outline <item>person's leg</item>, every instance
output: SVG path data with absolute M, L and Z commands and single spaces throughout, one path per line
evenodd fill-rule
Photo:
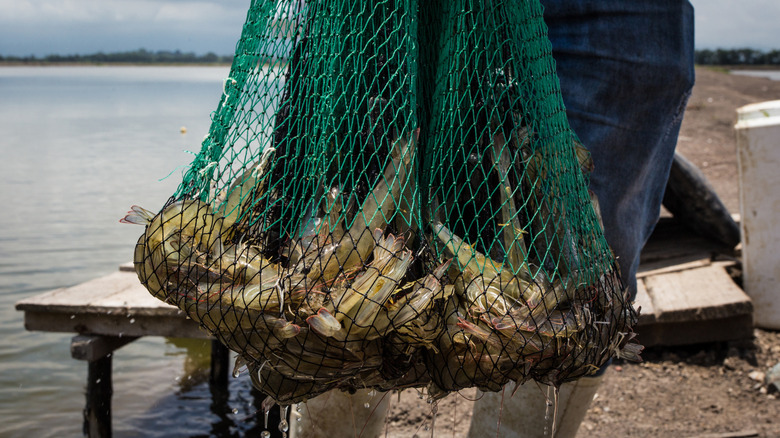
M 591 189 L 598 195 L 607 240 L 617 257 L 623 280 L 633 298 L 636 293 L 636 274 L 640 252 L 657 221 L 685 104 L 693 84 L 693 10 L 687 0 L 542 0 L 563 98 L 571 128 L 592 154 L 595 169 L 591 177 Z M 499 409 L 503 411 L 499 437 L 544 437 L 546 404 L 544 395 L 535 384 L 526 383 L 511 398 L 509 386 L 504 394 L 487 394 L 475 403 L 470 437 L 496 436 Z M 574 437 L 603 377 L 585 377 L 561 387 L 557 418 L 557 437 Z
M 503 392 L 491 393 L 480 393 L 479 398 L 474 407 L 468 437 L 495 437 L 512 438 L 541 437 L 574 438 L 603 378 L 603 376 L 583 378 L 561 385 L 557 398 L 557 404 L 551 387 L 537 385 L 529 381 L 516 390 L 509 384 Z M 499 410 L 501 413 L 499 423 Z
M 353 394 L 337 390 L 332 390 L 301 404 L 301 410 L 293 410 L 290 425 L 290 438 L 353 438 L 357 436 L 365 438 L 375 438 L 384 435 L 385 418 L 389 407 L 390 395 L 376 391 L 360 390 Z
M 542 0 L 564 103 L 571 127 L 591 152 L 595 166 L 591 179 L 591 189 L 598 195 L 607 240 L 618 258 L 624 282 L 634 297 L 636 290 L 636 275 L 641 250 L 657 222 L 685 105 L 694 81 L 693 58 L 693 9 L 687 0 Z

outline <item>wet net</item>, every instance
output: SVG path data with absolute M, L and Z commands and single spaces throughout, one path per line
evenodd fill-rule
M 586 190 L 591 157 L 568 127 L 539 2 L 389 0 L 372 2 L 324 1 L 253 1 L 208 135 L 177 191 L 157 214 L 135 206 L 123 221 L 147 225 L 135 248 L 135 267 L 141 281 L 155 297 L 177 306 L 238 355 L 236 368 L 247 366 L 255 386 L 282 405 L 305 400 L 328 390 L 427 388 L 432 399 L 469 386 L 495 391 L 510 381 L 557 384 L 594 372 L 614 354 L 637 359 L 638 345 L 630 342 L 636 315 L 628 302 L 614 258 L 603 237 L 595 197 Z

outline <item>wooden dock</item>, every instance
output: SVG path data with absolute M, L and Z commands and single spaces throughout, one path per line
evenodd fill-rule
M 639 342 L 647 347 L 658 346 L 687 345 L 700 343 L 749 339 L 753 334 L 752 304 L 750 299 L 734 281 L 728 271 L 739 266 L 739 251 L 696 235 L 673 219 L 667 218 L 660 221 L 653 235 L 643 250 L 637 275 L 638 291 L 634 307 L 642 307 L 637 330 Z
M 180 310 L 153 297 L 140 283 L 131 265 L 123 265 L 117 272 L 71 287 L 58 289 L 20 301 L 15 307 L 25 312 L 25 326 L 27 330 L 100 334 L 105 336 L 126 337 L 155 336 L 195 338 L 210 338 L 207 334 L 203 331 Z
M 639 342 L 646 346 L 680 345 L 751 338 L 753 332 L 752 305 L 749 298 L 732 280 L 726 269 L 738 264 L 733 250 L 696 236 L 672 220 L 662 221 L 644 251 L 638 275 L 638 293 L 635 305 L 642 308 L 637 330 Z M 141 286 L 131 265 L 120 267 L 118 272 L 71 287 L 59 289 L 23 300 L 16 304 L 17 310 L 24 311 L 26 330 L 77 333 L 71 344 L 72 357 L 89 363 L 87 406 L 85 413 L 85 428 L 90 436 L 110 436 L 111 360 L 111 352 L 142 336 L 209 338 L 208 334 L 201 329 L 181 311 L 154 298 Z M 214 340 L 212 356 L 212 383 L 227 383 L 228 351 Z
M 25 329 L 35 331 L 78 333 L 71 340 L 71 355 L 74 359 L 88 361 L 87 386 L 87 399 L 84 418 L 84 430 L 89 437 L 111 437 L 112 352 L 143 336 L 155 336 L 211 339 L 209 335 L 177 308 L 152 297 L 140 283 L 131 265 L 120 266 L 118 272 L 67 288 L 58 289 L 20 301 L 16 305 L 16 309 L 24 312 Z M 213 339 L 211 358 L 210 383 L 226 389 L 228 380 L 229 350 L 220 343 Z

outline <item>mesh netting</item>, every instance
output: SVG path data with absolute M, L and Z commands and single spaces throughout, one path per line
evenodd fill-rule
M 136 206 L 124 220 L 147 225 L 135 250 L 135 266 L 142 283 L 158 298 L 177 306 L 238 354 L 237 367 L 247 365 L 257 388 L 284 404 L 304 400 L 331 389 L 427 387 L 433 399 L 468 386 L 497 391 L 508 381 L 558 384 L 595 371 L 615 353 L 635 359 L 639 348 L 629 343 L 636 315 L 628 303 L 613 256 L 603 238 L 595 197 L 586 190 L 591 157 L 568 128 L 539 2 L 389 0 L 376 2 L 327 1 L 253 1 L 209 134 L 178 189 L 157 215 Z

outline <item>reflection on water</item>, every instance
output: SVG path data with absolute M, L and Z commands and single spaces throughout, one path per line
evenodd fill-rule
M 123 420 L 125 424 L 114 429 L 114 436 L 125 437 L 137 437 L 141 431 L 143 436 L 234 437 L 257 437 L 264 430 L 264 415 L 261 406 L 265 396 L 251 387 L 249 378 L 229 379 L 227 388 L 209 385 L 210 341 L 187 339 L 169 339 L 166 344 L 186 352 L 183 362 L 183 368 L 173 377 L 176 382 L 176 388 L 154 399 L 154 403 L 141 412 Z M 279 421 L 278 411 L 272 409 L 268 429 L 274 432 L 274 437 L 281 436 L 274 428 Z M 118 414 L 114 413 L 115 425 Z
M 0 72 L 0 202 L 3 208 L 0 217 L 0 364 L 0 437 L 46 437 L 81 436 L 87 363 L 71 360 L 69 348 L 71 334 L 25 332 L 21 313 L 13 309 L 16 301 L 51 289 L 73 285 L 115 271 L 118 265 L 131 260 L 133 246 L 142 229 L 117 223 L 132 204 L 158 209 L 177 188 L 183 166 L 188 165 L 208 130 L 210 113 L 217 107 L 228 67 L 1 67 Z M 118 350 L 114 356 L 113 421 L 115 436 L 239 436 L 256 434 L 258 403 L 252 395 L 248 379 L 230 379 L 230 392 L 213 397 L 204 375 L 204 346 L 195 341 L 142 338 Z M 187 127 L 187 134 L 180 134 L 180 127 Z

